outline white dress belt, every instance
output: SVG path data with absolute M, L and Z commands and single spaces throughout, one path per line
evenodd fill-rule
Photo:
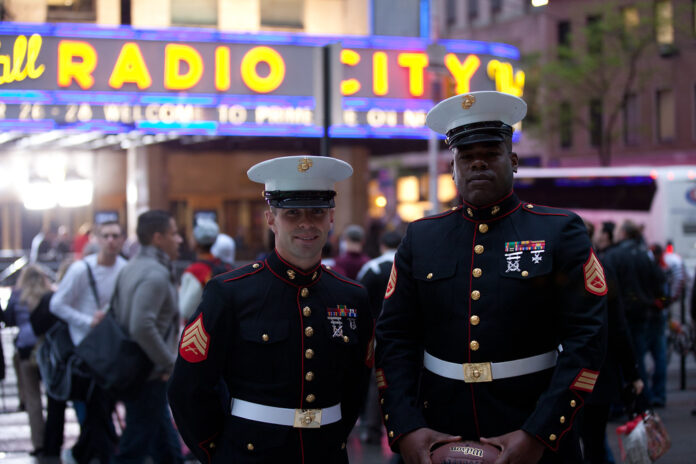
M 558 354 L 556 349 L 542 354 L 520 359 L 502 362 L 466 363 L 460 364 L 442 360 L 424 351 L 424 367 L 430 371 L 440 376 L 469 383 L 488 382 L 500 379 L 520 376 L 548 369 L 556 365 Z
M 283 408 L 259 404 L 239 399 L 233 398 L 231 401 L 231 415 L 242 418 L 255 421 L 299 428 L 318 428 L 322 426 L 337 422 L 341 420 L 341 412 L 340 403 L 323 409 L 301 409 Z

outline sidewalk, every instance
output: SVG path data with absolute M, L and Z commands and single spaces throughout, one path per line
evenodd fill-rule
M 672 447 L 663 458 L 657 461 L 661 464 L 688 464 L 696 462 L 696 417 L 691 414 L 692 409 L 696 409 L 696 361 L 692 355 L 687 361 L 687 389 L 683 391 L 679 390 L 680 383 L 679 372 L 679 358 L 673 359 L 668 371 L 668 390 L 667 407 L 657 410 L 671 436 Z M 0 464 L 32 464 L 41 462 L 28 454 L 31 449 L 27 413 L 17 411 L 18 403 L 16 392 L 16 381 L 10 358 L 6 370 L 7 378 L 0 385 Z M 391 454 L 384 438 L 381 446 L 361 444 L 354 432 L 349 442 L 350 463 L 355 464 L 388 464 Z M 66 415 L 65 446 L 71 446 L 77 438 L 79 430 L 72 408 L 68 408 Z M 608 439 L 617 463 L 620 463 L 619 449 L 615 431 L 620 422 L 610 422 L 607 429 Z M 11 334 L 3 330 L 2 340 L 7 358 L 12 353 Z

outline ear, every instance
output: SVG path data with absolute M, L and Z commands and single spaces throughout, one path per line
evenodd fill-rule
M 335 209 L 333 208 L 332 207 L 329 211 L 329 219 L 331 227 L 332 230 L 334 226 L 334 221 Z
M 273 213 L 269 210 L 264 211 L 268 227 L 275 233 L 275 217 Z
M 517 174 L 517 170 L 519 163 L 518 155 L 514 152 L 511 152 L 510 154 L 510 158 L 513 172 Z

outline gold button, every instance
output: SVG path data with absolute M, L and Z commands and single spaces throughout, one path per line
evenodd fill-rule
M 270 339 L 269 338 L 268 334 L 263 334 L 262 337 L 261 337 L 264 342 L 266 342 Z
M 575 400 L 571 400 L 570 402 L 570 406 L 574 408 L 575 406 L 576 408 L 576 404 L 577 404 Z
M 527 208 L 531 209 L 535 206 L 533 204 L 529 203 L 526 205 Z
M 387 415 L 386 413 L 384 417 L 385 421 L 388 421 L 389 417 L 388 413 Z
M 306 396 L 306 400 L 309 404 L 310 403 L 314 402 L 316 398 L 314 394 L 310 394 Z
M 491 211 L 492 216 L 493 215 L 495 215 L 500 211 L 500 207 L 498 206 L 494 206 Z
M 216 443 L 213 442 L 209 443 L 208 447 L 211 449 L 214 449 L 216 445 L 214 444 Z
M 476 301 L 477 300 L 479 300 L 481 295 L 480 292 L 481 291 L 475 290 L 471 292 L 471 298 Z
M 296 276 L 296 274 L 294 270 L 288 269 L 286 272 L 286 273 L 291 280 L 294 280 Z
M 479 232 L 484 233 L 484 234 L 488 232 L 489 228 L 490 227 L 486 224 L 479 224 L 478 228 L 479 230 Z
M 318 275 L 319 274 L 315 271 L 312 276 L 312 280 L 315 280 L 317 277 Z
M 525 270 L 526 271 L 522 271 L 521 274 L 523 277 L 527 277 L 529 274 L 529 272 Z
M 344 442 L 342 442 L 341 447 L 342 450 L 346 448 L 346 443 Z
M 348 343 L 349 342 L 349 338 L 348 336 L 344 336 L 343 339 L 345 343 Z
M 481 254 L 484 252 L 484 248 L 483 245 L 476 245 L 474 249 L 475 253 L 480 255 Z
M 555 441 L 557 437 L 556 436 L 555 434 L 550 434 L 549 436 L 549 440 L 551 441 Z
M 429 403 L 426 399 L 426 401 L 424 401 L 423 405 L 424 409 L 427 409 L 429 407 Z
M 258 263 L 254 263 L 252 267 L 255 269 L 259 268 L 261 266 Z
M 307 349 L 305 352 L 305 357 L 308 359 L 312 359 L 314 355 L 314 351 L 311 349 Z
M 384 398 L 381 398 L 380 400 L 380 404 L 383 405 L 384 403 Z
M 564 424 L 566 420 L 565 416 L 561 416 L 560 419 L 560 423 L 563 424 Z
M 254 445 L 252 443 L 248 443 L 247 445 L 247 449 L 250 451 L 253 451 L 254 449 Z
M 389 438 L 393 438 L 395 434 L 394 433 L 393 431 L 389 431 Z
M 307 381 L 311 381 L 313 380 L 315 375 L 314 374 L 312 371 L 308 371 L 305 375 L 305 380 Z
M 470 347 L 472 351 L 477 351 L 479 348 L 479 342 L 475 341 L 477 340 L 472 340 L 470 343 Z
M 477 278 L 481 277 L 482 273 L 482 270 L 479 268 L 475 268 L 472 273 L 475 278 Z
M 305 335 L 308 337 L 312 337 L 314 333 L 314 329 L 311 327 L 306 327 L 304 331 Z
M 311 311 L 310 307 L 306 306 L 305 306 L 302 311 L 304 316 L 307 317 L 309 317 L 311 315 Z
M 428 280 L 432 279 L 433 275 L 432 273 L 428 273 L 426 277 L 427 280 L 428 278 Z
M 471 217 L 473 217 L 473 212 L 471 208 L 467 208 L 467 214 Z
M 309 293 L 309 290 L 306 288 L 302 288 L 301 292 L 300 292 L 302 297 L 304 298 L 308 297 Z
M 480 322 L 480 317 L 477 315 L 472 315 L 470 318 L 470 323 L 475 326 L 479 324 Z

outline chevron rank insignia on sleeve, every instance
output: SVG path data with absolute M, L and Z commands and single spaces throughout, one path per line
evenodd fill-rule
M 585 282 L 585 287 L 588 292 L 600 296 L 607 294 L 607 286 L 603 269 L 599 261 L 593 251 L 591 249 L 589 258 L 583 267 Z
M 189 324 L 184 331 L 181 341 L 179 351 L 182 358 L 191 363 L 197 363 L 203 361 L 207 358 L 210 338 L 204 327 L 202 319 L 202 314 L 199 314 L 195 321 Z
M 582 369 L 570 387 L 572 389 L 584 391 L 588 392 L 592 392 L 598 377 L 598 372 L 586 369 Z

